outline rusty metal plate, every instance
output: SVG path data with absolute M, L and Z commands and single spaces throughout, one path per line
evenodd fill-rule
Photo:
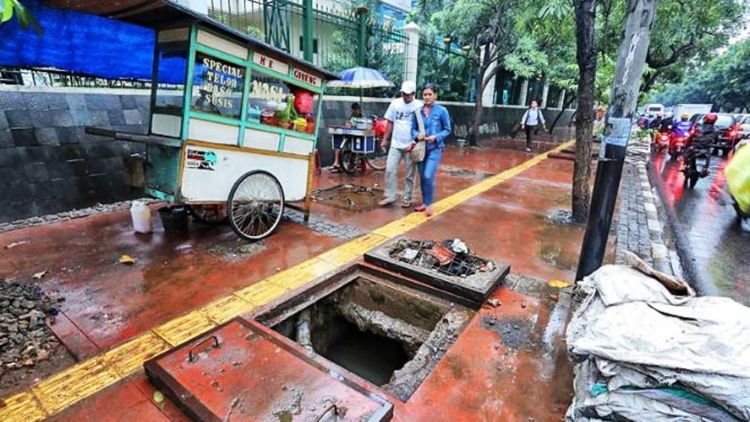
M 372 264 L 403 275 L 436 288 L 456 295 L 469 301 L 475 309 L 479 308 L 501 283 L 510 271 L 510 265 L 504 263 L 494 262 L 492 270 L 485 271 L 462 277 L 448 274 L 438 269 L 439 265 L 434 268 L 429 268 L 408 262 L 398 257 L 392 257 L 391 252 L 401 240 L 414 241 L 416 240 L 403 237 L 398 237 L 378 246 L 364 254 L 365 262 Z M 437 263 L 439 258 L 435 258 Z
M 393 411 L 392 404 L 376 394 L 331 373 L 327 369 L 308 357 L 303 349 L 257 323 L 237 318 L 146 362 L 144 366 L 151 381 L 174 401 L 194 420 L 208 421 L 389 421 Z

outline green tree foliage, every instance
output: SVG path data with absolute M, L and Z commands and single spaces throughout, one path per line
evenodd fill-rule
M 711 60 L 699 71 L 693 74 L 681 83 L 663 86 L 650 96 L 650 101 L 658 102 L 670 105 L 682 103 L 711 103 L 726 111 L 732 111 L 736 108 L 750 110 L 750 39 L 731 46 L 727 51 Z
M 41 36 L 43 33 L 41 27 L 33 16 L 25 6 L 18 0 L 0 0 L 0 25 L 10 21 L 15 15 L 21 27 L 21 28 L 25 30 L 30 26 Z

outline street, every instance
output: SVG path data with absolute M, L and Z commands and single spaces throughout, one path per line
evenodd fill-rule
M 683 185 L 684 176 L 680 171 L 681 161 L 672 161 L 665 153 L 652 156 L 654 170 L 672 226 L 675 242 L 680 254 L 685 278 L 693 282 L 699 294 L 727 296 L 746 305 L 750 302 L 750 262 L 747 258 L 750 253 L 750 233 L 746 233 L 741 230 L 729 197 L 726 192 L 725 179 L 723 170 L 729 161 L 722 157 L 712 157 L 711 170 L 709 177 L 699 180 L 694 190 L 689 189 Z

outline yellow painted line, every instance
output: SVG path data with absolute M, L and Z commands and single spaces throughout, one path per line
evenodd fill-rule
M 421 213 L 412 213 L 402 218 L 389 223 L 368 234 L 341 245 L 326 252 L 208 304 L 187 314 L 167 322 L 107 352 L 77 364 L 46 379 L 28 391 L 3 399 L 0 403 L 0 421 L 34 422 L 55 414 L 111 385 L 138 370 L 147 359 L 200 335 L 231 318 L 244 314 L 281 296 L 356 259 L 379 244 L 409 231 L 430 220 Z M 481 194 L 544 161 L 550 153 L 559 151 L 571 145 L 571 141 L 481 182 L 436 202 L 433 206 L 435 215 L 446 212 L 466 201 Z

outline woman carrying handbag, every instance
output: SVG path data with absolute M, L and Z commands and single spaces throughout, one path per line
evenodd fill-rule
M 415 140 L 411 147 L 412 159 L 419 163 L 420 185 L 423 200 L 421 205 L 416 207 L 415 211 L 424 212 L 427 217 L 432 215 L 431 205 L 433 205 L 436 182 L 436 174 L 445 145 L 445 140 L 451 133 L 451 124 L 449 115 L 446 108 L 436 103 L 438 90 L 435 84 L 427 83 L 423 90 L 423 98 L 424 106 L 415 113 L 412 124 L 412 136 Z

